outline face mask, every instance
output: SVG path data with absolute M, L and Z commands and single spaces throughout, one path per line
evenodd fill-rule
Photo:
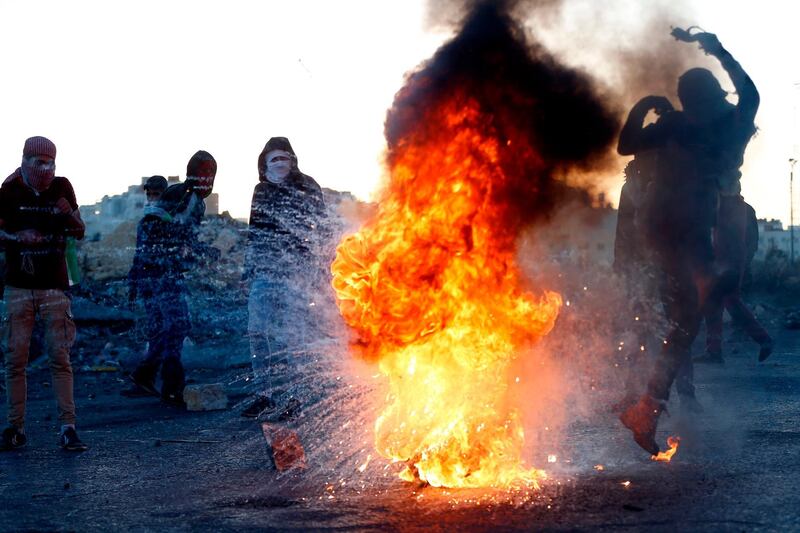
M 35 162 L 24 161 L 22 167 L 23 175 L 29 185 L 39 193 L 48 189 L 54 178 L 55 174 L 55 163 L 38 164 Z
M 266 175 L 268 180 L 275 183 L 280 183 L 288 176 L 292 169 L 293 164 L 292 159 L 292 155 L 288 152 L 281 150 L 273 150 L 266 155 L 267 167 L 267 171 Z
M 287 161 L 277 161 L 275 162 L 268 163 L 267 168 L 267 176 L 269 180 L 277 183 L 283 181 L 290 172 L 291 170 L 291 162 Z
M 192 183 L 192 189 L 202 198 L 207 198 L 211 193 L 213 189 L 214 177 L 212 176 L 200 176 L 198 177 L 187 177 L 187 182 Z

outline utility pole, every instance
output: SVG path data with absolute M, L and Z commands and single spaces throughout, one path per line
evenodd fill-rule
M 793 184 L 793 170 L 797 161 L 794 157 L 790 157 L 789 161 L 790 167 L 790 237 L 791 241 L 790 246 L 790 265 L 794 266 L 794 207 Z M 797 91 L 800 91 L 800 82 L 797 82 L 792 85 L 796 92 L 794 99 L 793 112 L 793 131 L 794 143 L 791 148 L 794 155 L 797 154 L 798 148 L 796 143 L 797 141 L 798 126 L 797 122 L 798 118 Z
M 794 218 L 793 185 L 793 170 L 797 160 L 793 158 L 789 158 L 790 170 L 790 264 L 793 265 L 794 263 Z

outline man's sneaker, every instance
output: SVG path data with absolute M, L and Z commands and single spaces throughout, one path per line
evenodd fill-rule
M 619 417 L 622 423 L 633 432 L 633 436 L 636 443 L 645 450 L 652 455 L 656 455 L 660 450 L 658 445 L 655 440 L 655 435 L 660 414 L 666 411 L 665 403 L 647 395 L 643 395 L 636 404 L 625 410 Z
M 694 364 L 709 364 L 722 365 L 724 364 L 724 360 L 721 352 L 715 352 L 707 351 L 706 353 L 693 359 Z
M 2 440 L 0 443 L 0 450 L 5 451 L 9 451 L 23 448 L 27 442 L 26 434 L 22 433 L 15 427 L 9 427 L 2 432 Z
M 82 452 L 88 450 L 88 446 L 80 440 L 75 429 L 69 426 L 65 431 L 60 434 L 59 444 L 61 448 L 67 451 Z
M 133 384 L 130 388 L 124 390 L 119 393 L 123 396 L 131 398 L 146 397 L 157 397 L 161 395 L 156 388 L 154 382 L 141 379 L 134 373 L 128 375 Z
M 250 405 L 241 412 L 241 417 L 256 418 L 262 414 L 267 413 L 267 414 L 275 410 L 277 406 L 270 396 L 263 395 L 259 395 Z
M 758 359 L 760 363 L 764 361 L 772 354 L 774 347 L 774 343 L 772 338 L 768 338 L 760 343 L 760 350 Z

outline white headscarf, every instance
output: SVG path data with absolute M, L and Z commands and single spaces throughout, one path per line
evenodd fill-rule
M 293 166 L 293 157 L 291 153 L 283 150 L 272 150 L 266 154 L 265 159 L 267 169 L 266 176 L 269 181 L 277 184 L 282 183 L 291 171 Z M 279 160 L 277 158 L 282 156 L 288 158 L 288 160 Z

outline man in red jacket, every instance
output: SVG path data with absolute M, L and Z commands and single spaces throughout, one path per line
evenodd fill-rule
M 73 376 L 69 352 L 75 337 L 75 327 L 72 317 L 70 301 L 65 292 L 69 285 L 65 255 L 67 237 L 83 238 L 85 229 L 72 186 L 65 177 L 55 177 L 56 147 L 48 138 L 32 137 L 25 141 L 21 166 L 0 187 L 0 238 L 5 242 L 7 263 L 5 296 L 10 327 L 10 332 L 5 360 L 9 427 L 3 431 L 0 449 L 22 448 L 27 442 L 24 425 L 27 389 L 26 374 L 31 336 L 37 314 L 44 323 L 46 342 L 52 377 L 52 382 L 58 405 L 58 419 L 61 425 L 59 445 L 68 451 L 83 451 L 88 448 L 78 437 L 75 428 L 76 415 L 73 394 Z

